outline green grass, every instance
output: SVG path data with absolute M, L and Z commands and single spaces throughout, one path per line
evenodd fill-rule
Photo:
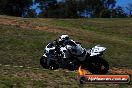
M 1 74 L 0 75 L 0 88 L 31 88 L 29 87 L 38 88 L 45 88 L 49 87 L 54 88 L 68 88 L 66 87 L 75 88 L 104 88 L 104 87 L 107 88 L 112 88 L 110 87 L 117 88 L 131 88 L 131 84 L 124 84 L 126 85 L 122 84 L 87 84 L 81 85 L 77 83 L 77 73 L 68 73 L 62 70 L 58 71 L 60 72 L 48 70 L 37 69 L 39 70 L 32 69 L 22 68 L 7 67 L 1 66 L 0 69 Z
M 20 66 L 21 65 L 25 67 L 29 66 L 32 67 L 36 67 L 43 68 L 41 67 L 40 67 L 39 60 L 43 53 L 43 50 L 45 46 L 48 42 L 52 41 L 62 34 L 69 34 L 69 35 L 73 40 L 81 42 L 83 47 L 90 48 L 94 46 L 94 45 L 99 44 L 106 47 L 107 49 L 103 57 L 110 63 L 110 67 L 123 67 L 127 68 L 132 69 L 132 19 L 43 19 L 35 18 L 37 19 L 23 18 L 10 17 L 4 16 L 0 16 L 3 21 L 1 22 L 4 22 L 8 24 L 0 24 L 0 64 L 9 64 L 13 66 L 17 66 L 16 65 Z M 59 72 L 50 71 L 37 70 L 22 68 L 17 68 L 6 67 L 0 66 L 0 88 L 10 88 L 14 87 L 19 88 L 31 88 L 29 87 L 38 88 L 48 87 L 63 88 L 71 87 L 73 88 L 86 87 L 95 88 L 93 87 L 100 88 L 104 87 L 109 88 L 118 88 L 131 87 L 131 85 L 117 84 L 109 84 L 103 85 L 99 84 L 97 85 L 93 84 L 83 85 L 85 86 L 79 85 L 77 84 L 76 79 L 76 73 L 67 73 L 63 71 Z M 14 20 L 18 22 L 18 24 L 14 26 L 13 26 L 9 24 L 7 22 L 3 20 L 5 18 L 9 20 L 9 21 Z M 34 28 L 40 26 L 38 27 L 43 27 L 47 26 L 48 30 L 34 30 Z M 24 24 L 26 25 L 24 28 L 20 27 L 20 26 Z M 43 80 L 38 80 L 40 78 Z M 24 75 L 27 74 L 27 76 Z
M 39 61 L 38 61 L 40 57 L 43 53 L 44 44 L 45 46 L 48 42 L 53 40 L 56 35 L 56 34 L 51 33 L 43 32 L 36 30 L 29 30 L 17 28 L 16 27 L 6 26 L 0 25 L 0 50 L 1 48 L 0 53 L 0 62 L 3 64 L 12 64 L 16 65 L 33 66 L 37 66 L 35 65 L 39 66 Z

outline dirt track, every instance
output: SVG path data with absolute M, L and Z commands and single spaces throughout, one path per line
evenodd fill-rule
M 127 74 L 132 75 L 132 69 L 122 68 L 116 68 L 112 67 L 109 71 L 110 74 Z
M 51 27 L 48 25 L 43 26 L 35 24 L 29 21 L 25 20 L 14 19 L 12 18 L 13 19 L 9 18 L 5 17 L 5 18 L 0 16 L 0 21 L 1 19 L 0 24 L 4 25 L 13 26 L 14 26 L 26 29 L 34 29 L 46 31 L 50 32 L 59 33 L 65 33 L 69 34 L 69 32 L 65 30 L 65 31 L 58 28 Z M 45 21 L 46 23 L 46 20 Z M 33 22 L 34 22 L 34 21 L 33 20 Z
M 46 76 L 46 78 L 49 77 L 48 74 L 44 74 L 42 71 L 42 73 L 40 72 L 16 72 L 16 73 L 12 75 L 15 77 L 26 77 L 24 78 L 28 77 L 33 80 L 43 80 Z M 121 75 L 127 74 L 132 75 L 132 70 L 128 69 L 121 69 L 117 68 L 114 68 L 110 69 L 110 70 L 108 74 L 112 74 Z M 59 71 L 63 74 L 68 73 L 70 73 L 70 71 L 61 71 L 63 70 Z M 58 71 L 59 70 L 55 71 L 58 72 Z M 77 73 L 76 71 L 75 73 Z M 88 74 L 90 74 L 89 72 Z
M 25 71 L 25 69 L 20 71 L 17 71 L 13 72 L 15 71 L 11 70 L 15 68 L 10 68 L 10 66 L 8 70 L 7 68 L 3 70 L 5 71 L 1 74 L 5 75 L 9 74 L 13 77 L 17 77 L 30 78 L 32 80 L 43 80 L 48 78 L 52 79 L 52 76 L 49 76 L 49 73 L 53 74 L 54 73 L 56 75 L 65 75 L 65 74 L 74 72 L 74 71 L 60 70 L 54 70 L 54 72 L 49 70 L 48 73 L 44 68 L 44 71 L 42 71 L 42 69 L 31 70 L 35 68 L 30 68 L 30 69 Z M 116 68 L 112 68 L 110 69 L 108 74 L 113 74 L 120 75 L 123 74 L 121 75 L 127 74 L 132 75 L 132 70 L 128 69 L 122 69 Z M 87 72 L 87 74 L 92 74 L 88 72 Z M 75 73 L 78 73 L 76 70 Z

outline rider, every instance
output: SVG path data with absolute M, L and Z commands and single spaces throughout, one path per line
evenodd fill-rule
M 65 47 L 66 45 L 75 46 L 76 47 L 77 46 L 75 41 L 74 41 L 71 39 L 70 39 L 68 35 L 62 35 L 60 36 L 50 44 L 53 46 L 55 46 L 55 50 L 58 51 L 56 52 L 61 54 L 60 47 Z
M 63 47 L 69 44 L 70 45 L 75 45 L 75 41 L 74 41 L 71 39 L 70 38 L 68 35 L 61 35 L 57 40 L 56 38 L 56 42 L 59 46 L 63 46 Z
M 62 36 L 58 36 L 60 37 L 56 39 L 56 45 L 59 46 L 57 47 L 58 49 L 58 53 L 61 53 L 59 49 L 61 49 L 59 47 L 64 47 L 67 45 L 76 46 L 75 41 L 74 41 L 71 39 L 70 38 L 68 35 L 60 35 Z M 64 58 L 62 60 L 61 58 L 62 62 L 61 66 L 64 67 L 66 66 L 65 60 L 70 58 L 66 58 L 64 53 Z M 72 62 L 69 63 L 72 65 Z M 73 65 L 72 67 L 74 67 Z M 72 69 L 71 68 L 71 70 L 72 70 Z

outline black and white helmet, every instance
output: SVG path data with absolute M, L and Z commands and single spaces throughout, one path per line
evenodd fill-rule
M 60 41 L 58 42 L 64 43 L 70 41 L 70 39 L 68 35 L 61 35 L 58 40 Z

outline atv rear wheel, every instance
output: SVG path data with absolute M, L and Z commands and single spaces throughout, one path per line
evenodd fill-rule
M 109 69 L 109 65 L 107 61 L 99 57 L 94 57 L 96 58 L 90 58 L 92 59 L 88 60 L 88 65 L 87 66 L 89 71 L 93 74 L 106 74 L 107 73 Z

